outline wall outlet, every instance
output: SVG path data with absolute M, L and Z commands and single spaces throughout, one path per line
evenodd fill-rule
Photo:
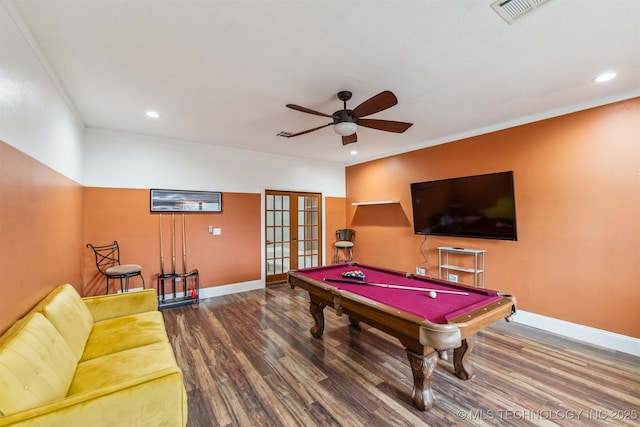
M 425 276 L 426 274 L 426 269 L 421 267 L 416 267 L 416 274 L 421 276 Z
M 449 273 L 448 276 L 448 281 L 453 282 L 458 282 L 458 276 L 457 274 L 453 274 Z

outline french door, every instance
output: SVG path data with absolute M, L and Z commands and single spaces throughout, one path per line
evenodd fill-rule
M 319 266 L 322 252 L 321 207 L 321 193 L 302 193 L 270 190 L 266 190 L 265 195 L 266 279 L 266 285 L 285 282 L 288 271 L 308 267 Z

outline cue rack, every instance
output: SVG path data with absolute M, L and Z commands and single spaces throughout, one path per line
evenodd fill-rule
M 182 272 L 177 272 L 176 247 L 176 221 L 175 214 L 171 213 L 171 233 L 171 272 L 165 271 L 165 264 L 163 230 L 163 215 L 159 214 L 160 261 L 160 272 L 157 277 L 158 295 L 158 305 L 159 309 L 188 304 L 199 304 L 199 294 L 200 290 L 199 273 L 197 269 L 188 271 L 187 266 L 187 257 L 186 226 L 185 213 L 181 214 L 182 256 Z

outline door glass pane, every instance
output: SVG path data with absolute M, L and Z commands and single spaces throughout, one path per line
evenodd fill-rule
M 290 210 L 289 205 L 289 196 L 283 196 L 283 210 L 287 211 Z
M 304 240 L 305 237 L 304 228 L 303 226 L 299 226 L 298 229 L 298 240 Z
M 274 196 L 272 195 L 267 195 L 266 200 L 266 209 L 269 210 L 273 210 L 274 202 Z
M 299 196 L 298 199 L 298 209 L 301 211 L 303 211 L 305 206 L 304 204 L 305 198 L 304 196 Z
M 273 242 L 274 238 L 274 231 L 273 227 L 268 227 L 266 231 L 266 237 L 267 243 L 272 242 Z
M 275 209 L 277 210 L 281 210 L 282 208 L 282 196 L 280 195 L 276 195 L 275 198 Z
M 276 211 L 275 214 L 275 225 L 279 226 L 282 225 L 282 212 L 278 211 Z
M 274 212 L 272 211 L 268 211 L 266 215 L 266 225 L 269 226 L 273 226 L 274 224 Z
M 290 269 L 290 259 L 288 258 L 284 258 L 283 261 L 283 272 L 288 272 Z
M 310 266 L 314 267 L 317 267 L 319 265 L 318 262 L 318 258 L 320 258 L 316 255 L 315 254 L 312 258 L 312 265 Z
M 280 259 L 276 259 L 275 262 L 275 274 L 281 274 L 282 272 L 282 260 Z
M 290 215 L 289 211 L 283 211 L 283 225 L 287 225 L 286 226 L 290 225 Z
M 278 242 L 282 242 L 282 228 L 280 227 L 276 227 L 275 230 L 275 241 Z
M 288 242 L 290 239 L 290 227 L 283 227 L 283 234 L 282 241 L 284 242 Z
M 277 258 L 281 258 L 282 256 L 282 243 L 276 243 L 275 246 L 275 257 Z

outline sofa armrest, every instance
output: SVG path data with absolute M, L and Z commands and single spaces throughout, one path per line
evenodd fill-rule
M 122 383 L 74 395 L 34 408 L 0 418 L 0 426 L 15 426 L 46 427 L 54 425 L 105 427 L 116 425 L 157 425 L 183 427 L 187 421 L 187 404 L 182 375 L 178 367 L 169 368 Z
M 118 294 L 113 294 L 102 296 L 88 297 L 82 298 L 92 315 L 95 322 L 112 318 L 158 310 L 157 292 L 153 289 L 144 289 L 146 290 L 136 291 Z

